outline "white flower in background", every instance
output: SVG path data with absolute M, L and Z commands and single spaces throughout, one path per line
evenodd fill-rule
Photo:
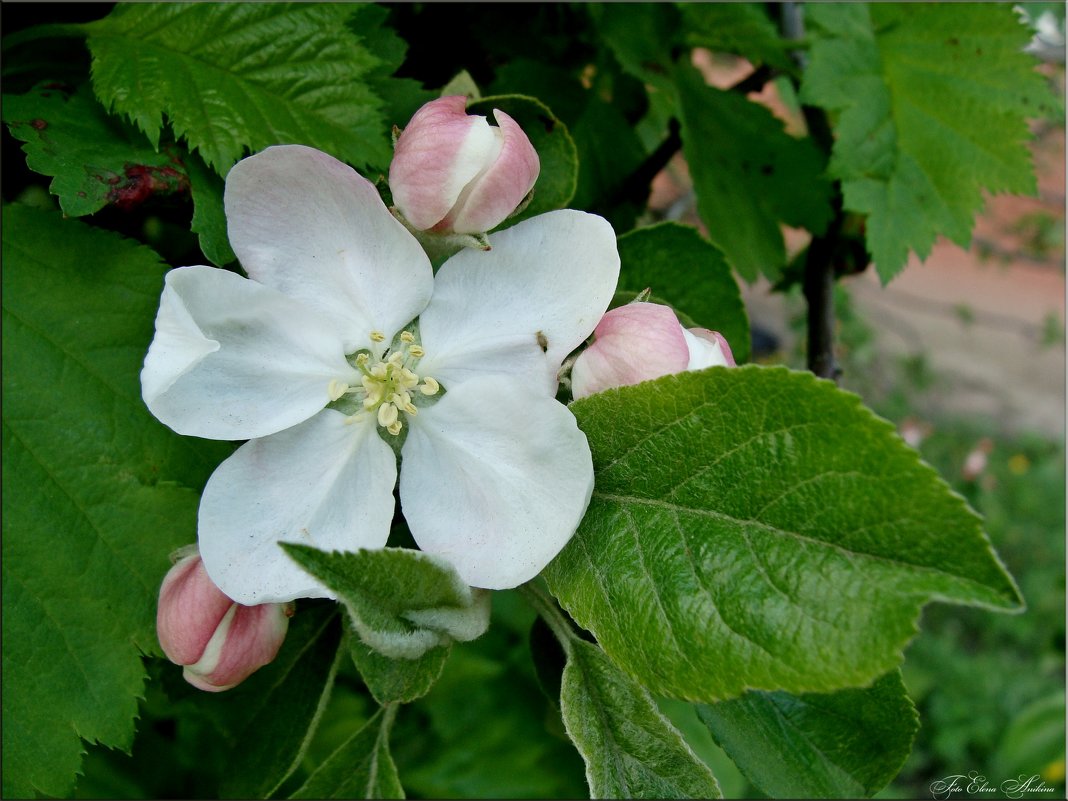
M 608 311 L 595 327 L 593 343 L 581 353 L 574 363 L 571 375 L 573 395 L 576 399 L 614 387 L 635 384 L 670 374 L 703 369 L 714 366 L 735 366 L 733 355 L 725 338 L 717 332 L 701 328 L 684 329 L 671 309 L 663 305 L 646 302 L 633 302 Z
M 386 209 L 373 186 L 347 166 L 322 152 L 299 146 L 273 147 L 236 165 L 226 179 L 225 204 L 230 240 L 250 279 L 211 266 L 184 267 L 169 271 L 142 376 L 143 398 L 153 414 L 178 433 L 214 439 L 249 440 L 215 471 L 203 493 L 199 515 L 199 549 L 208 573 L 225 594 L 244 605 L 332 595 L 291 561 L 276 543 L 286 540 L 339 551 L 383 547 L 390 531 L 398 469 L 393 443 L 401 443 L 400 502 L 419 548 L 448 559 L 468 584 L 493 590 L 515 586 L 535 576 L 569 540 L 586 509 L 594 481 L 589 447 L 572 414 L 554 398 L 557 371 L 566 355 L 588 337 L 610 301 L 620 266 L 612 228 L 601 218 L 568 209 L 542 215 L 491 236 L 492 251 L 465 250 L 447 261 L 435 277 L 420 245 Z

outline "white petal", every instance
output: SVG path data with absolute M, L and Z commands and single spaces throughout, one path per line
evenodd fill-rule
M 574 416 L 562 405 L 505 377 L 483 377 L 462 383 L 413 419 L 402 453 L 400 492 L 403 513 L 421 550 L 449 559 L 467 584 L 488 589 L 508 589 L 533 578 L 554 558 L 574 533 L 589 503 L 594 481 L 592 461 L 585 435 L 578 429 Z
M 420 372 L 432 375 L 451 391 L 457 383 L 487 372 L 509 372 L 533 381 L 540 390 L 555 393 L 557 372 L 563 359 L 589 336 L 607 308 L 615 290 L 619 271 L 619 259 L 613 229 L 603 218 L 577 211 L 562 210 L 540 215 L 489 236 L 491 251 L 466 249 L 449 259 L 437 273 L 433 298 L 420 319 L 420 335 L 428 357 L 420 364 Z
M 357 374 L 346 361 L 340 338 L 311 310 L 279 292 L 228 271 L 204 266 L 176 268 L 167 274 L 156 321 L 156 333 L 145 360 L 141 375 L 143 400 L 155 416 L 178 433 L 214 439 L 237 440 L 269 435 L 308 419 L 328 403 L 327 386 L 331 379 L 354 382 Z
M 230 241 L 248 276 L 305 302 L 327 317 L 341 334 L 347 353 L 366 346 L 369 332 L 376 329 L 389 337 L 420 313 L 431 296 L 433 279 L 430 263 L 419 244 L 387 210 L 375 188 L 351 168 L 327 154 L 302 146 L 274 146 L 235 165 L 226 179 L 225 204 Z
M 332 593 L 305 572 L 278 546 L 278 542 L 296 542 L 327 550 L 348 550 L 383 547 L 387 540 L 394 509 L 393 488 L 396 481 L 396 459 L 392 450 L 378 435 L 369 415 L 353 424 L 345 424 L 345 416 L 334 410 L 326 410 L 300 426 L 243 445 L 215 471 L 204 490 L 199 513 L 198 536 L 201 556 L 211 579 L 230 597 L 245 605 L 287 601 L 300 597 L 333 597 Z
M 699 370 L 714 366 L 734 366 L 734 361 L 729 349 L 724 353 L 723 345 L 726 341 L 718 333 L 701 329 L 682 330 L 689 350 L 689 359 L 686 370 Z

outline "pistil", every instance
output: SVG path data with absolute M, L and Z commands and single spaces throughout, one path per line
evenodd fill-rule
M 327 392 L 330 402 L 335 402 L 346 396 L 351 396 L 363 408 L 345 419 L 346 424 L 354 422 L 363 416 L 364 411 L 375 414 L 377 423 L 393 436 L 398 436 L 403 428 L 402 412 L 414 417 L 419 411 L 412 401 L 411 392 L 416 390 L 424 396 L 432 396 L 440 392 L 440 384 L 432 377 L 419 375 L 414 369 L 425 352 L 409 330 L 400 334 L 400 347 L 376 359 L 367 352 L 358 353 L 354 361 L 356 369 L 361 373 L 361 383 L 355 387 L 335 379 L 329 382 Z M 382 332 L 372 331 L 369 337 L 375 343 L 386 341 Z

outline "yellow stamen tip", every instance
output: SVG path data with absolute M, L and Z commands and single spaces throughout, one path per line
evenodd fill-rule
M 413 334 L 409 331 L 403 331 L 400 336 L 401 341 L 409 344 L 414 342 L 415 338 Z
M 373 342 L 380 343 L 385 340 L 385 336 L 382 332 L 376 331 L 372 331 L 370 334 L 370 338 Z
M 388 426 L 387 425 L 387 430 L 390 434 L 395 436 L 399 435 L 399 434 L 403 427 L 402 423 L 398 420 Z
M 417 345 L 412 345 L 409 349 L 409 353 L 414 357 L 419 358 L 423 357 L 425 354 L 425 350 L 421 346 Z
M 421 393 L 427 396 L 431 396 L 435 394 L 439 391 L 440 387 L 439 383 L 433 377 L 426 376 L 424 378 L 424 382 L 419 388 Z

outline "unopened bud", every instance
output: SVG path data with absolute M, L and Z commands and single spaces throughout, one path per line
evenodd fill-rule
M 180 559 L 168 573 L 161 587 L 157 615 L 157 634 L 162 648 L 168 659 L 184 667 L 183 678 L 199 689 L 214 692 L 231 689 L 261 667 L 273 661 L 285 637 L 292 610 L 292 604 L 266 604 L 246 607 L 231 600 L 208 577 L 199 555 L 195 554 Z
M 466 97 L 457 94 L 431 101 L 418 110 L 396 140 L 394 156 L 389 171 L 389 185 L 397 209 L 412 229 L 443 234 L 479 234 L 491 230 L 516 210 L 532 190 L 541 168 L 536 150 L 518 124 L 501 110 L 492 111 L 498 126 L 491 126 L 484 116 L 466 114 Z
M 728 342 L 719 333 L 700 328 L 684 329 L 671 309 L 662 305 L 644 302 L 634 302 L 606 312 L 594 331 L 594 342 L 577 357 L 571 374 L 572 390 L 576 399 L 614 387 L 635 384 L 670 374 L 716 366 L 735 366 Z

